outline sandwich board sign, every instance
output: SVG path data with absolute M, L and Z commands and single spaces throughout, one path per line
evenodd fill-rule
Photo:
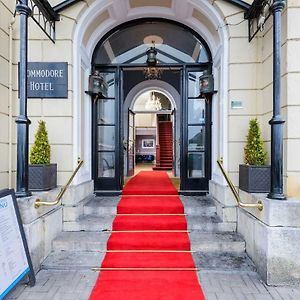
M 0 300 L 4 298 L 27 274 L 29 277 L 29 283 L 32 287 L 35 283 L 35 277 L 30 256 L 26 239 L 19 211 L 15 195 L 14 190 L 5 189 L 0 191 Z

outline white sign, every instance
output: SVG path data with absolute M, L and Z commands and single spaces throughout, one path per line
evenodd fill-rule
M 0 299 L 3 299 L 4 297 L 30 270 L 25 250 L 15 209 L 12 195 L 10 194 L 0 198 Z

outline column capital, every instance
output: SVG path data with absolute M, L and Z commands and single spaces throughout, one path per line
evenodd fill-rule
M 272 6 L 271 4 L 271 8 L 270 8 L 273 14 L 274 13 L 280 11 L 282 11 L 284 8 L 286 4 L 286 0 L 274 0 Z
M 31 14 L 31 10 L 28 5 L 27 2 L 28 1 L 18 1 L 18 4 L 16 6 L 16 11 L 20 14 L 22 14 L 28 16 Z

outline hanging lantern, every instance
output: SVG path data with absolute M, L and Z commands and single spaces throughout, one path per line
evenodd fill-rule
M 153 46 L 149 48 L 146 52 L 147 57 L 146 64 L 147 62 L 147 67 L 144 68 L 144 75 L 146 79 L 151 80 L 158 79 L 161 77 L 162 71 L 161 69 L 157 67 L 157 57 L 156 59 L 157 52 L 154 42 L 152 42 L 153 44 Z
M 146 61 L 149 66 L 155 66 L 157 64 L 157 60 L 156 55 L 157 55 L 157 51 L 154 46 L 149 49 L 148 49 L 146 53 L 147 57 L 147 61 Z

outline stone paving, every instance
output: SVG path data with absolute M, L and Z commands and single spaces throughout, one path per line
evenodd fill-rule
M 200 271 L 198 275 L 207 300 L 300 300 L 300 287 L 272 287 L 266 286 L 255 272 L 240 272 L 204 271 Z M 88 300 L 89 296 L 97 278 L 98 274 L 91 271 L 68 271 L 46 270 L 41 270 L 37 275 L 37 282 L 35 287 L 28 287 L 21 285 L 17 286 L 14 290 L 6 299 L 31 300 Z M 152 299 L 155 300 L 164 300 L 162 299 Z M 124 300 L 131 300 L 129 299 L 121 299 Z

